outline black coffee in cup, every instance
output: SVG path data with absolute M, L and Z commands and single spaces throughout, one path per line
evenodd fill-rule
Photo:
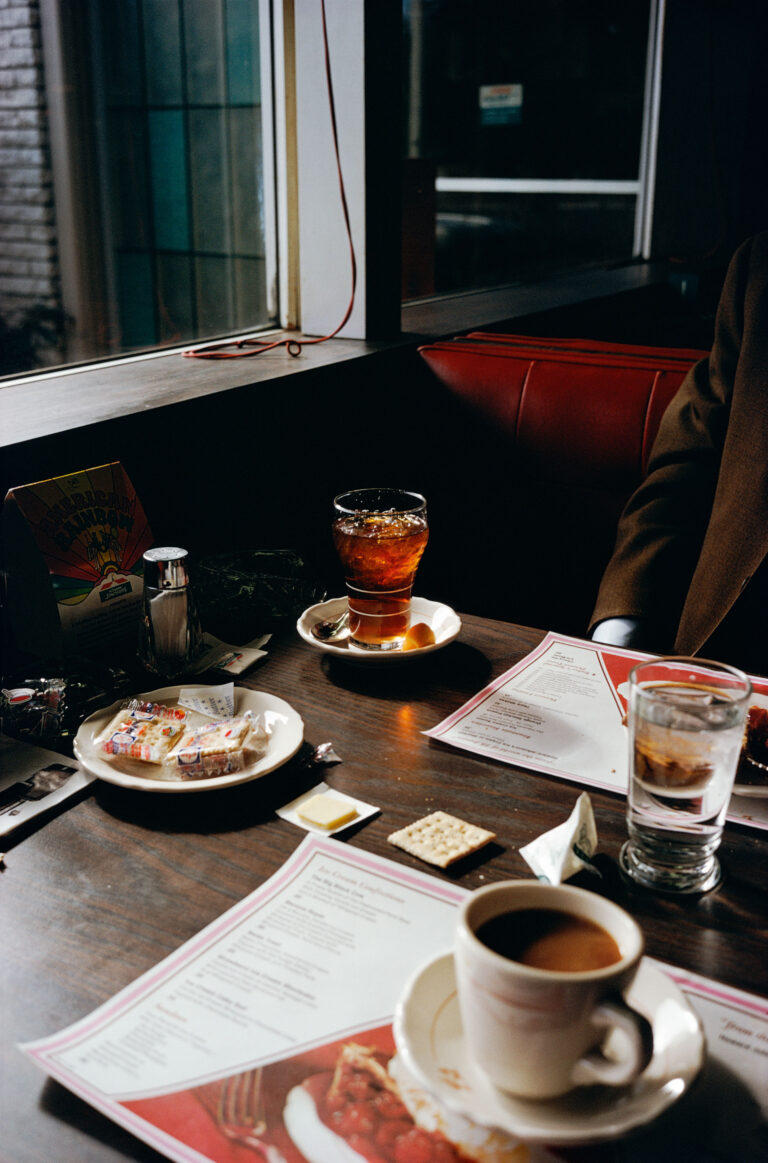
M 571 973 L 599 969 L 621 961 L 621 952 L 614 938 L 601 926 L 588 918 L 555 909 L 528 908 L 502 912 L 481 923 L 476 931 L 477 938 L 491 950 L 513 961 L 537 968 Z
M 627 1086 L 645 1070 L 653 1054 L 653 1032 L 646 1018 L 625 1000 L 643 953 L 643 935 L 632 917 L 612 901 L 582 889 L 527 880 L 512 880 L 488 885 L 469 894 L 459 908 L 454 947 L 454 962 L 461 1019 L 468 1055 L 495 1087 L 514 1095 L 535 1099 L 553 1098 L 585 1085 Z M 611 1054 L 602 1054 L 602 1046 L 610 1038 Z

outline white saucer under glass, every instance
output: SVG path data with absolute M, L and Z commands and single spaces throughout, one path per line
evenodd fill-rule
M 316 650 L 352 663 L 373 666 L 388 665 L 411 661 L 444 648 L 457 637 L 461 629 L 461 619 L 449 605 L 414 596 L 411 600 L 411 613 L 410 624 L 425 623 L 432 629 L 436 641 L 432 644 L 410 650 L 394 649 L 383 651 L 369 651 L 357 648 L 346 639 L 322 641 L 313 635 L 312 627 L 320 622 L 333 622 L 343 614 L 347 607 L 347 597 L 339 597 L 311 606 L 302 613 L 297 622 L 297 631 L 304 641 Z

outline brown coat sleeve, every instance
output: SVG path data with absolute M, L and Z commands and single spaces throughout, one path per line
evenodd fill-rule
M 707 526 L 719 471 L 743 329 L 745 288 L 749 277 L 754 240 L 747 241 L 732 258 L 718 308 L 711 357 L 698 363 L 689 373 L 665 413 L 652 452 L 646 477 L 629 501 L 619 522 L 615 549 L 603 576 L 589 630 L 605 617 L 632 616 L 646 620 L 653 633 L 652 649 L 671 650 L 676 629 Z

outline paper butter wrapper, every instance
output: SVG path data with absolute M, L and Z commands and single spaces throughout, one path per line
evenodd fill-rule
M 541 835 L 520 850 L 520 854 L 530 866 L 538 879 L 553 884 L 560 884 L 591 864 L 591 860 L 597 848 L 597 833 L 591 802 L 587 793 L 581 793 L 571 814 L 565 822 Z

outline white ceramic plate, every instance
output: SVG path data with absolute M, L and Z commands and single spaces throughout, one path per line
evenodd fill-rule
M 89 716 L 82 724 L 74 740 L 74 753 L 83 766 L 91 775 L 117 785 L 136 790 L 177 793 L 188 793 L 214 790 L 250 781 L 271 772 L 289 760 L 299 749 L 303 741 L 303 721 L 287 702 L 271 694 L 235 687 L 235 714 L 239 715 L 248 710 L 263 716 L 271 732 L 266 754 L 241 771 L 208 779 L 182 780 L 163 778 L 160 767 L 122 756 L 108 757 L 93 742 L 122 704 L 121 700 Z M 171 686 L 144 693 L 136 697 L 146 700 L 171 705 L 177 704 L 181 686 Z M 211 721 L 201 714 L 189 712 L 191 722 Z
M 654 1055 L 645 1072 L 630 1086 L 621 1088 L 597 1087 L 579 1088 L 565 1096 L 543 1102 L 516 1098 L 496 1089 L 468 1057 L 457 998 L 453 956 L 446 953 L 423 966 L 409 982 L 397 1006 L 393 1027 L 397 1048 L 414 1077 L 447 1107 L 485 1126 L 498 1128 L 526 1141 L 559 1146 L 584 1144 L 612 1139 L 650 1122 L 685 1093 L 703 1064 L 705 1041 L 700 1022 L 682 992 L 662 971 L 644 959 L 626 999 L 650 1020 L 654 1034 Z
M 396 649 L 385 651 L 369 651 L 350 645 L 349 640 L 322 642 L 311 633 L 312 626 L 319 622 L 338 618 L 347 608 L 347 597 L 339 597 L 311 606 L 303 612 L 297 622 L 297 630 L 304 641 L 319 651 L 341 658 L 349 662 L 378 665 L 409 661 L 443 648 L 457 637 L 461 629 L 461 619 L 450 606 L 414 596 L 411 602 L 411 624 L 426 622 L 434 632 L 436 640 L 434 644 L 407 651 Z

